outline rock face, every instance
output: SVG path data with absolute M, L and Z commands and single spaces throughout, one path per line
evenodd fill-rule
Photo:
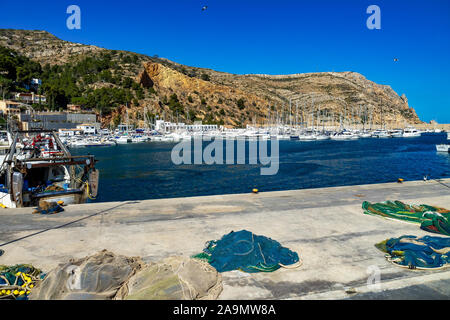
M 192 107 L 203 116 L 207 116 L 211 109 L 207 106 L 215 106 L 212 110 L 214 117 L 218 119 L 217 111 L 224 110 L 228 124 L 235 125 L 256 121 L 258 124 L 268 118 L 270 106 L 271 117 L 286 115 L 291 104 L 292 117 L 303 118 L 306 122 L 311 116 L 314 109 L 315 117 L 320 109 L 323 120 L 327 119 L 329 124 L 333 121 L 337 122 L 341 117 L 347 116 L 356 123 L 360 123 L 364 121 L 379 124 L 383 122 L 393 126 L 398 125 L 422 123 L 413 109 L 409 107 L 406 95 L 399 96 L 389 86 L 379 85 L 354 72 L 333 73 L 335 72 L 303 74 L 280 76 L 258 75 L 234 75 L 210 71 L 206 71 L 211 81 L 205 81 L 198 78 L 189 76 L 176 70 L 158 63 L 149 62 L 144 65 L 144 70 L 138 79 L 144 87 L 148 81 L 142 80 L 150 78 L 156 91 L 163 95 L 169 95 L 175 93 L 184 106 Z M 244 102 L 244 108 L 240 107 L 238 102 L 241 98 Z
M 89 45 L 85 45 L 63 41 L 51 34 L 45 31 L 32 31 L 22 30 L 0 29 L 0 45 L 4 46 L 19 52 L 22 54 L 43 64 L 63 64 L 68 62 L 73 57 L 78 55 L 98 53 L 106 50 L 104 49 Z
M 350 122 L 356 124 L 372 122 L 375 126 L 382 123 L 394 127 L 422 123 L 414 109 L 409 106 L 406 95 L 399 96 L 391 87 L 377 84 L 354 72 L 330 72 L 284 75 L 237 75 L 181 65 L 165 59 L 120 51 L 120 56 L 132 55 L 134 63 L 130 64 L 117 58 L 117 63 L 127 76 L 134 77 L 141 86 L 153 91 L 136 103 L 113 111 L 102 118 L 105 125 L 124 118 L 127 113 L 131 122 L 139 126 L 143 125 L 142 115 L 145 111 L 172 121 L 188 121 L 201 120 L 205 123 L 216 123 L 231 126 L 243 126 L 247 124 L 263 124 L 276 117 L 288 120 L 289 106 L 291 102 L 291 118 L 305 122 L 317 117 L 319 110 L 322 119 L 327 125 L 338 124 L 340 119 L 345 117 Z M 0 30 L 0 45 L 13 49 L 43 64 L 63 64 L 83 57 L 111 51 L 97 47 L 63 41 L 44 31 Z M 100 82 L 97 87 L 108 85 Z

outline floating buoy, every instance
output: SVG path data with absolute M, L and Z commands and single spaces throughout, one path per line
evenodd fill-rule
M 259 190 L 255 188 L 256 189 L 254 189 L 251 191 L 255 194 L 258 194 L 259 192 Z
M 403 183 L 404 181 L 404 179 L 400 178 L 398 179 L 398 183 Z

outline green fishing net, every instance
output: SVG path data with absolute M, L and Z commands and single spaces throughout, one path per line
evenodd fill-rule
M 362 205 L 365 214 L 380 216 L 415 223 L 421 224 L 420 228 L 426 231 L 450 236 L 450 210 L 423 204 L 419 205 L 409 205 L 399 201 L 388 201 L 381 203 L 374 203 L 364 202 Z
M 299 263 L 299 257 L 297 253 L 283 247 L 276 241 L 266 237 L 255 235 L 248 231 L 245 230 L 237 232 L 231 232 L 218 241 L 209 241 L 202 253 L 192 257 L 207 261 L 219 272 L 225 272 L 235 270 L 239 270 L 250 273 L 261 272 L 272 272 L 277 270 L 282 266 L 290 266 Z

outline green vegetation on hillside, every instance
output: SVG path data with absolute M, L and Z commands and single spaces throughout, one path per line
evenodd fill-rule
M 42 70 L 40 64 L 20 55 L 14 51 L 0 46 L 0 86 L 5 93 L 8 93 L 14 91 L 24 91 L 26 87 L 29 87 L 33 78 L 37 78 L 41 74 Z
M 20 55 L 16 52 L 0 46 L 0 85 L 6 92 L 31 90 L 30 85 L 32 78 L 38 78 L 42 80 L 42 85 L 38 93 L 46 94 L 49 110 L 65 110 L 68 104 L 77 104 L 89 109 L 95 109 L 100 113 L 108 113 L 120 105 L 124 105 L 145 97 L 145 93 L 142 87 L 129 77 L 123 75 L 120 64 L 113 60 L 113 56 L 109 53 L 100 54 L 62 65 L 46 65 L 42 67 L 40 64 Z M 120 52 L 119 58 L 128 63 L 133 63 L 135 59 Z

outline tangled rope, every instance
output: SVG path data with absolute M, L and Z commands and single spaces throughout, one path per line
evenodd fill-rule
M 76 179 L 76 181 L 82 184 L 85 184 L 86 185 L 86 189 L 87 195 L 90 200 L 96 200 L 96 197 L 93 197 L 90 192 L 90 189 L 88 181 L 83 181 L 80 179 Z

